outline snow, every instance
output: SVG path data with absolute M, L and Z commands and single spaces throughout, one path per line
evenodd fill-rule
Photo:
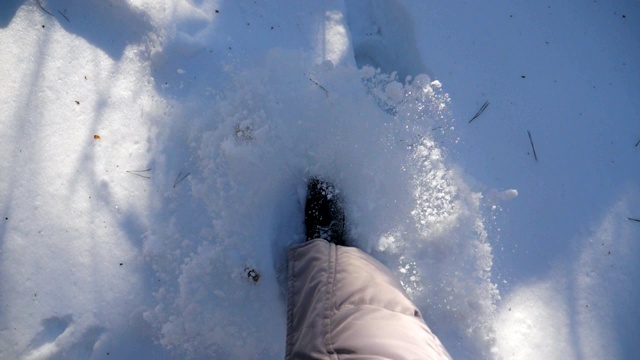
M 207 358 L 282 359 L 286 328 L 285 249 L 304 240 L 302 216 L 306 177 L 319 174 L 335 182 L 345 200 L 350 238 L 357 246 L 389 266 L 454 358 L 515 359 L 627 359 L 638 353 L 640 284 L 639 146 L 640 51 L 637 47 L 640 7 L 626 2 L 571 4 L 521 2 L 326 1 L 322 2 L 130 0 L 94 1 L 43 0 L 39 2 L 15 0 L 0 8 L 0 174 L 0 358 L 50 359 Z M 487 101 L 485 110 L 468 122 Z

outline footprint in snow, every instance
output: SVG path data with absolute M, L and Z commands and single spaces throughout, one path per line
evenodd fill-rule
M 359 68 L 368 65 L 379 69 L 386 73 L 397 72 L 399 80 L 402 81 L 407 77 L 425 73 L 431 77 L 431 73 L 422 62 L 416 44 L 415 33 L 411 17 L 407 11 L 397 0 L 368 0 L 364 1 L 348 0 L 346 4 L 347 10 L 347 20 L 352 39 L 356 63 Z
M 42 329 L 32 340 L 27 350 L 24 359 L 28 360 L 45 359 L 55 360 L 58 359 L 85 359 L 90 358 L 93 353 L 96 344 L 104 331 L 102 328 L 95 326 L 79 326 L 74 323 L 72 315 L 67 315 L 61 317 L 55 316 L 42 320 Z

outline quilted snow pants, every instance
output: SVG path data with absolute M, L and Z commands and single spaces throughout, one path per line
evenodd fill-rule
M 322 239 L 316 239 L 290 248 L 288 252 L 288 290 L 286 360 L 304 359 L 451 359 L 444 347 L 424 322 L 418 310 L 406 296 L 400 284 L 385 266 L 357 248 L 337 246 Z

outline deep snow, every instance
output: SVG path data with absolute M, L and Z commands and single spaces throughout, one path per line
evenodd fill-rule
M 44 0 L 7 2 L 0 9 L 0 150 L 0 233 L 0 358 L 56 359 L 77 358 L 283 358 L 286 319 L 284 281 L 286 247 L 303 241 L 302 212 L 306 177 L 319 174 L 333 180 L 344 194 L 350 234 L 356 244 L 392 269 L 454 358 L 556 359 L 631 358 L 638 352 L 640 284 L 640 230 L 638 157 L 640 78 L 640 7 L 626 2 L 552 5 L 521 2 L 428 3 L 419 1 L 350 1 L 300 2 L 278 1 L 100 1 Z M 468 122 L 487 101 L 489 106 L 472 122 Z M 531 133 L 537 161 L 527 134 Z

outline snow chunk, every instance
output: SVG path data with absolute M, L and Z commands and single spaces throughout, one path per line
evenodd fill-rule
M 403 85 L 399 82 L 395 81 L 393 81 L 386 86 L 385 90 L 385 94 L 390 101 L 395 103 L 399 103 L 404 97 L 404 89 Z

